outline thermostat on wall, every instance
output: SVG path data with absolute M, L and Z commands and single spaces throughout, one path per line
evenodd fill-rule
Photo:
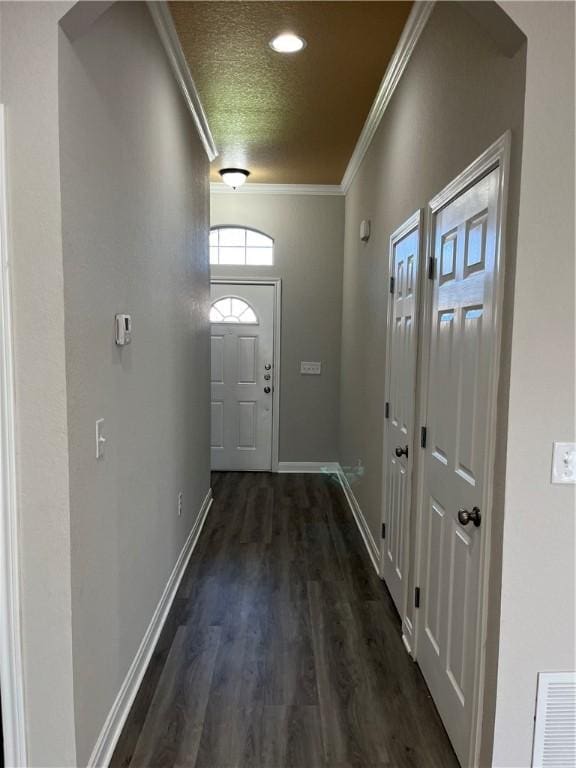
M 115 341 L 118 346 L 123 346 L 131 342 L 131 333 L 132 329 L 131 318 L 130 314 L 117 314 L 115 317 Z

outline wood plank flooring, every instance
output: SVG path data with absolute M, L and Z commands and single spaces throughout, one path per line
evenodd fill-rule
M 384 584 L 376 576 L 336 478 L 323 475 L 280 475 L 256 473 L 214 473 L 213 480 L 214 503 L 112 761 L 112 768 L 362 768 L 458 768 L 458 763 L 417 666 L 409 659 L 401 640 L 399 619 Z

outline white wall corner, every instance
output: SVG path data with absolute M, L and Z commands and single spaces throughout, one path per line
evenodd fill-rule
M 4 670 L 1 675 L 5 727 L 10 728 L 12 745 L 6 757 L 7 765 L 76 765 L 71 608 L 71 563 L 68 437 L 64 323 L 61 181 L 59 157 L 58 82 L 59 23 L 72 3 L 3 3 L 1 7 L 2 99 L 7 106 L 5 155 L 2 159 L 2 207 L 7 201 L 8 215 L 2 210 L 3 244 L 2 262 L 3 280 L 11 295 L 12 339 L 2 339 L 12 345 L 15 399 L 13 437 L 17 449 L 14 456 L 7 456 L 2 446 L 2 461 L 12 463 L 13 488 L 2 488 L 3 505 L 7 504 L 6 492 L 11 494 L 12 510 L 2 509 L 11 516 L 9 536 L 10 560 L 3 563 L 3 569 L 10 568 L 12 581 L 0 601 L 10 600 L 12 606 L 2 606 L 2 615 L 18 612 L 12 627 L 2 627 L 3 649 L 12 646 L 2 664 L 9 665 L 10 684 Z M 9 394 L 4 380 L 0 387 L 4 408 Z M 6 720 L 9 707 L 11 724 Z
M 102 0 L 99 2 L 76 2 L 64 16 L 60 22 L 60 26 L 70 41 L 74 41 L 86 33 L 95 22 L 114 4 L 114 0 Z
M 0 400 L 0 497 L 2 508 L 0 523 L 0 615 L 4 620 L 0 629 L 0 681 L 3 703 L 3 736 L 5 761 L 8 766 L 28 765 L 24 694 L 24 668 L 22 654 L 20 565 L 20 541 L 17 488 L 14 373 L 12 317 L 8 247 L 5 127 L 5 107 L 0 103 L 0 332 L 0 381 L 2 396 Z

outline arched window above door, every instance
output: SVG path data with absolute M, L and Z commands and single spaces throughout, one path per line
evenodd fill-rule
M 217 300 L 212 304 L 210 312 L 210 323 L 229 323 L 252 324 L 258 324 L 258 318 L 252 307 L 245 301 L 237 297 L 229 296 Z
M 273 248 L 274 242 L 272 238 L 261 232 L 253 229 L 231 226 L 213 227 L 210 232 L 210 263 L 217 265 L 262 266 L 273 266 Z

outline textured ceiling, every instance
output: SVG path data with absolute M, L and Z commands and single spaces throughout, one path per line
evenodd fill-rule
M 212 165 L 212 178 L 217 181 L 219 168 L 230 166 L 246 168 L 251 172 L 250 181 L 267 183 L 336 184 L 340 182 L 410 10 L 412 2 L 338 1 L 333 2 L 225 1 L 171 2 L 170 7 L 183 49 L 203 104 L 220 155 Z M 267 45 L 273 37 L 288 30 L 306 38 L 307 47 L 299 53 L 285 56 L 274 52 Z

